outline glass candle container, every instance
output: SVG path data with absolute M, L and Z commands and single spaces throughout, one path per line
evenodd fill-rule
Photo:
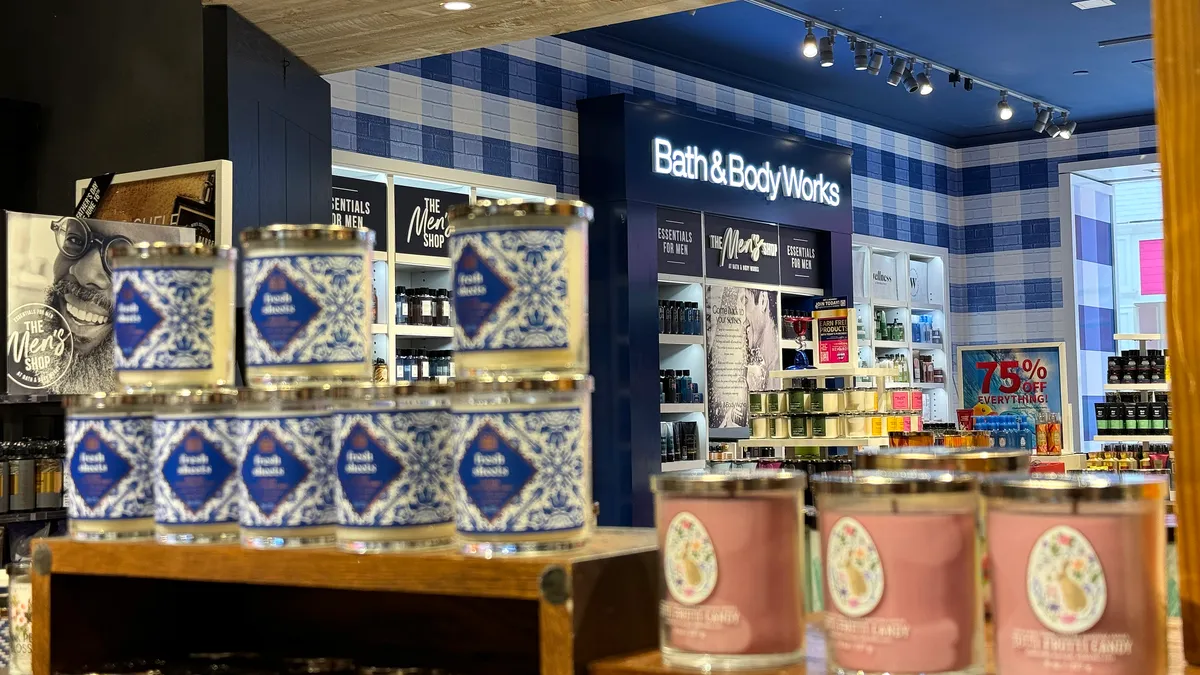
M 579 201 L 548 200 L 533 202 L 517 200 L 479 200 L 473 205 L 454 206 L 449 213 L 448 244 L 451 265 L 454 318 L 453 348 L 458 365 L 469 374 L 484 370 L 588 370 L 587 283 L 587 231 L 593 208 Z
M 878 391 L 874 389 L 853 388 L 846 391 L 846 410 L 850 411 L 865 412 L 873 412 L 877 410 L 878 406 Z
M 787 415 L 778 415 L 771 418 L 771 439 L 783 439 L 788 438 L 791 430 L 790 419 Z
M 814 413 L 824 413 L 828 414 L 841 412 L 845 410 L 846 392 L 839 389 L 833 389 L 831 390 L 818 390 L 813 392 L 809 408 Z
M 772 415 L 787 414 L 790 407 L 790 391 L 772 391 L 766 393 L 767 401 L 767 412 Z
M 868 436 L 868 416 L 864 415 L 849 415 L 844 417 L 845 428 L 844 432 L 846 437 L 855 438 L 862 438 Z
M 769 437 L 769 431 L 771 418 L 763 416 L 750 418 L 750 438 L 764 439 Z
M 694 475 L 662 474 L 651 477 L 656 504 L 656 518 L 662 577 L 660 612 L 660 642 L 664 664 L 708 670 L 733 670 L 778 667 L 805 660 L 804 568 L 805 560 L 803 507 L 804 475 L 784 471 Z
M 541 376 L 484 375 L 470 381 L 458 382 L 452 408 L 454 414 L 456 531 L 466 554 L 489 556 L 556 551 L 584 545 L 594 528 L 591 492 L 591 405 L 592 379 L 585 375 L 558 375 L 547 373 Z
M 795 415 L 790 418 L 789 438 L 805 439 L 811 438 L 812 434 L 811 421 L 812 417 L 807 415 Z
M 252 385 L 297 383 L 333 379 L 368 380 L 371 374 L 371 295 L 370 257 L 374 244 L 374 233 L 366 229 L 329 225 L 273 225 L 245 231 L 240 235 L 245 255 L 242 265 L 244 308 L 246 378 Z
M 754 415 L 762 414 L 765 412 L 764 403 L 764 392 L 750 392 L 748 399 L 748 410 L 749 414 Z
M 244 422 L 236 415 L 237 393 L 236 389 L 195 389 L 176 391 L 155 396 L 154 443 L 154 460 L 155 530 L 160 544 L 195 544 L 234 543 L 238 542 L 240 506 L 237 477 Z
M 803 414 L 809 411 L 811 403 L 812 392 L 799 389 L 793 389 L 788 391 L 788 412 L 792 414 Z
M 829 672 L 864 674 L 982 674 L 985 661 L 976 523 L 979 500 L 977 480 L 970 475 L 941 472 L 865 472 L 820 474 L 813 479 L 824 553 L 826 625 Z
M 332 425 L 328 386 L 304 386 L 300 387 L 269 387 L 242 390 L 239 414 L 244 423 L 242 441 L 239 454 L 240 533 L 243 546 L 257 548 L 308 547 L 331 545 L 335 540 L 336 509 L 334 503 L 334 485 L 336 481 L 336 459 L 332 444 Z
M 333 388 L 334 412 L 333 446 L 337 455 L 336 471 L 337 543 L 340 549 L 358 554 L 419 549 L 451 544 L 454 531 L 451 389 L 447 384 L 405 382 L 387 386 L 361 385 Z
M 842 417 L 835 415 L 813 415 L 811 427 L 813 438 L 823 438 L 832 439 L 841 438 L 843 434 L 842 423 Z
M 110 540 L 148 538 L 154 535 L 152 396 L 146 394 L 98 393 L 67 397 L 66 425 L 67 461 L 66 485 L 70 536 L 78 540 Z
M 8 675 L 33 675 L 32 662 L 32 620 L 34 616 L 32 605 L 32 581 L 30 560 L 26 559 L 12 562 L 7 567 L 8 581 L 9 585 L 7 614 L 9 635 L 5 636 L 8 641 L 9 655 L 7 671 Z
M 1167 672 L 1165 505 L 1168 484 L 1160 479 L 1136 475 L 1089 473 L 1078 476 L 1053 478 L 993 477 L 983 483 L 987 509 L 997 673 L 1001 675 L 1043 675 L 1066 672 L 1086 672 L 1098 675 L 1136 675 Z
M 141 242 L 113 247 L 112 253 L 112 305 L 114 365 L 119 384 L 132 387 L 195 386 L 225 386 L 234 384 L 234 301 L 236 249 L 202 244 L 186 245 Z

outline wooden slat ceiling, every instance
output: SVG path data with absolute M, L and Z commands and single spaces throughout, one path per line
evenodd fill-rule
M 441 8 L 439 0 L 204 0 L 205 4 L 223 4 L 232 7 L 322 74 L 495 45 L 678 12 L 721 3 L 727 0 L 474 0 L 474 9 L 452 13 Z

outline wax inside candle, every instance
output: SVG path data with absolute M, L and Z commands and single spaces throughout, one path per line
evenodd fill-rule
M 661 497 L 658 510 L 658 529 L 668 590 L 661 606 L 664 646 L 687 652 L 717 654 L 785 654 L 803 649 L 804 615 L 801 590 L 803 563 L 800 535 L 803 529 L 793 494 L 785 498 L 764 498 L 710 499 Z
M 1084 672 L 1094 675 L 1142 675 L 1165 672 L 1165 598 L 1164 593 L 1163 524 L 1155 509 L 1111 515 L 1078 515 L 1019 512 L 990 507 L 988 523 L 997 667 L 1002 674 L 1038 675 L 1067 672 Z
M 828 510 L 821 513 L 822 540 L 825 547 L 827 628 L 830 647 L 837 664 L 844 669 L 896 673 L 938 673 L 965 669 L 973 665 L 978 612 L 977 575 L 974 512 L 936 514 L 850 513 Z

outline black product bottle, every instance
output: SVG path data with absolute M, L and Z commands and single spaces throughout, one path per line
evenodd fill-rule
M 658 330 L 659 334 L 664 334 L 664 319 L 665 315 L 664 302 L 665 301 L 659 300 L 658 305 Z
M 430 361 L 426 350 L 421 349 L 416 351 L 416 373 L 413 379 L 426 380 L 430 378 Z
M 14 449 L 9 463 L 10 473 L 10 511 L 32 510 L 36 507 L 35 478 L 35 461 L 25 441 L 19 441 L 9 446 Z
M 1135 395 L 1126 394 L 1122 394 L 1122 399 L 1124 411 L 1123 414 L 1123 430 L 1126 435 L 1137 435 L 1137 404 Z
M 674 370 L 669 369 L 665 371 L 665 385 L 666 403 L 676 403 L 678 394 L 676 375 Z
M 422 325 L 431 326 L 436 325 L 433 290 L 429 288 L 422 288 L 421 307 Z
M 448 291 L 444 289 L 438 289 L 436 292 L 437 310 L 436 314 L 437 318 L 437 325 L 442 326 L 450 326 L 450 305 Z
M 0 481 L 0 513 L 7 513 L 9 510 L 9 504 L 10 486 L 9 473 L 10 451 L 11 443 L 7 442 L 0 442 L 0 478 L 4 479 Z
M 1108 403 L 1106 402 L 1098 402 L 1094 404 L 1095 410 L 1096 424 L 1097 434 L 1104 435 L 1109 433 L 1108 410 Z
M 667 438 L 664 426 L 667 423 L 660 422 L 660 462 L 665 463 L 669 461 Z
M 660 369 L 658 379 L 659 377 L 660 399 L 660 404 L 665 403 L 666 401 L 666 393 L 665 370 Z
M 404 325 L 409 323 L 409 310 L 407 289 L 403 286 L 396 286 L 396 319 L 398 324 Z
M 52 441 L 40 441 L 36 461 L 36 508 L 62 508 L 63 479 L 63 460 L 57 453 L 56 443 Z

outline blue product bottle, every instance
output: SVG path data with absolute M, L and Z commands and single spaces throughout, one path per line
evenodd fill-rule
M 692 402 L 697 403 L 703 403 L 702 396 L 699 392 L 697 383 L 693 382 L 692 385 Z
M 681 379 L 681 386 L 679 387 L 681 394 L 681 403 L 692 403 L 691 393 L 692 391 L 692 382 L 689 370 L 684 370 Z

